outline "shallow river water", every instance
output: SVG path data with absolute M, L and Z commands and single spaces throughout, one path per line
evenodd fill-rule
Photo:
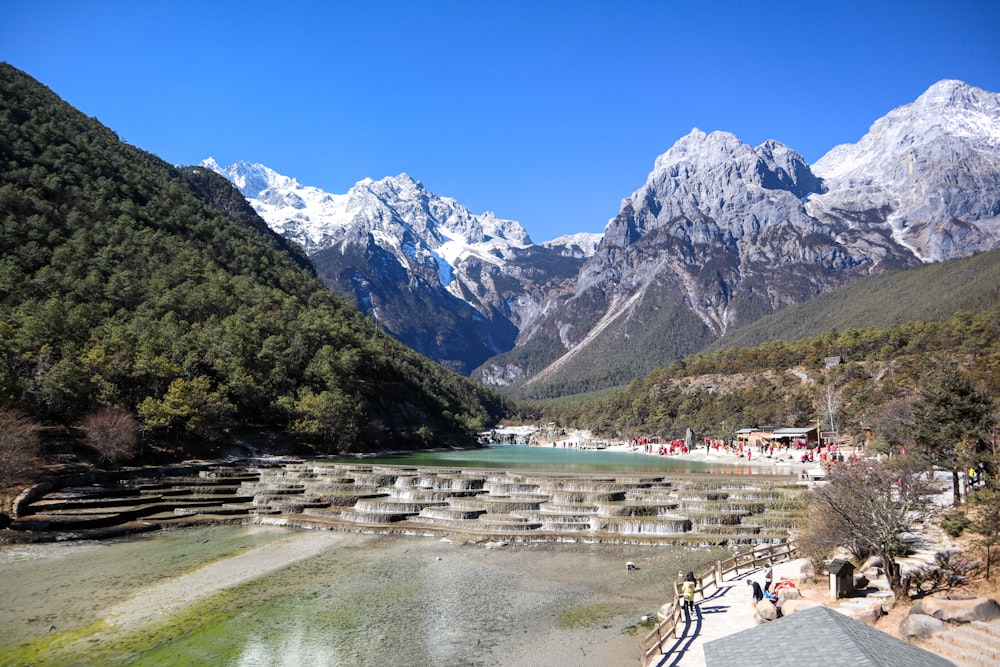
M 322 551 L 233 587 L 203 596 L 190 590 L 191 602 L 138 623 L 114 624 L 115 606 L 130 599 L 145 601 L 158 583 L 180 581 L 211 562 L 225 568 L 231 558 L 295 536 L 302 531 L 264 526 L 222 526 L 172 530 L 107 541 L 1 546 L 0 555 L 0 665 L 513 665 L 636 665 L 639 661 L 640 620 L 669 600 L 676 575 L 730 555 L 726 549 L 552 544 L 463 544 L 432 538 L 337 534 L 336 541 Z M 452 460 L 448 465 L 489 466 Z M 627 571 L 625 562 L 634 561 L 639 569 Z

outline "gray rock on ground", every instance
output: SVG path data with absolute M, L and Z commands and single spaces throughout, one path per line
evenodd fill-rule
M 905 639 L 925 639 L 939 633 L 947 631 L 948 627 L 942 620 L 923 614 L 913 614 L 911 613 L 902 620 L 899 626 L 899 632 L 901 637 Z
M 945 621 L 964 623 L 976 621 L 988 621 L 1000 618 L 1000 604 L 992 598 L 978 598 L 963 600 L 953 600 L 941 598 L 925 598 L 918 601 L 911 609 L 909 613 L 926 615 Z
M 788 601 L 802 598 L 801 593 L 797 587 L 783 587 L 777 594 L 777 599 L 776 606 L 780 609 L 784 609 L 784 604 Z
M 781 609 L 782 616 L 789 616 L 800 611 L 814 607 L 823 606 L 821 603 L 803 598 L 791 599 L 787 600 L 782 604 Z
M 777 609 L 774 604 L 767 600 L 763 600 L 755 605 L 755 619 L 758 625 L 767 622 L 777 620 Z
M 876 556 L 870 556 L 858 569 L 859 572 L 865 572 L 869 570 L 881 570 L 884 566 L 880 557 Z
M 895 606 L 897 600 L 894 593 L 890 590 L 880 590 L 873 593 L 868 593 L 867 595 L 868 599 L 877 600 L 881 603 L 883 613 L 888 614 Z
M 874 626 L 883 613 L 882 605 L 880 600 L 871 600 L 867 598 L 860 598 L 841 605 L 838 610 L 847 615 L 870 626 Z

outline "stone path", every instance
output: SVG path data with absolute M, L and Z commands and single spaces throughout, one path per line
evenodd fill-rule
M 696 611 L 689 622 L 680 626 L 679 636 L 668 655 L 663 656 L 662 661 L 651 663 L 659 667 L 705 667 L 704 643 L 754 627 L 755 623 L 750 587 L 745 584 L 747 579 L 752 579 L 763 585 L 765 568 L 758 569 L 727 580 L 704 599 L 696 601 Z M 798 559 L 774 565 L 774 581 L 788 579 L 798 582 L 802 565 L 805 559 Z

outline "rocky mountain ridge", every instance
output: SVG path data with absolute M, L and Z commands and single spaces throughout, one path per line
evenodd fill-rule
M 407 176 L 361 181 L 343 196 L 321 192 L 257 165 L 208 166 L 232 179 L 273 229 L 305 246 L 327 284 L 350 295 L 392 333 L 420 351 L 466 373 L 488 384 L 521 384 L 550 395 L 615 385 L 700 349 L 725 333 L 785 306 L 835 289 L 865 274 L 969 255 L 996 247 L 1000 238 L 1000 96 L 956 81 L 939 81 L 913 103 L 894 110 L 875 122 L 858 143 L 836 147 L 812 166 L 791 148 L 771 139 L 754 148 L 728 133 L 692 131 L 657 158 L 645 183 L 625 199 L 603 235 L 534 244 L 519 223 L 471 213 L 452 199 L 435 196 Z
M 418 351 L 466 374 L 490 357 L 512 348 L 517 332 L 549 307 L 551 300 L 576 273 L 585 258 L 593 254 L 600 235 L 578 234 L 535 245 L 519 222 L 497 218 L 491 211 L 476 215 L 451 198 L 436 195 L 405 173 L 376 181 L 364 178 L 343 195 L 328 193 L 279 174 L 263 165 L 241 161 L 225 168 L 209 157 L 201 164 L 231 180 L 274 231 L 300 244 L 312 259 L 321 278 L 334 290 L 353 296 L 359 307 L 380 322 L 389 332 Z
M 880 118 L 857 144 L 836 147 L 812 169 L 797 152 L 773 140 L 752 148 L 729 133 L 693 131 L 657 159 L 645 183 L 622 203 L 619 215 L 609 223 L 597 252 L 583 266 L 573 296 L 548 312 L 530 336 L 520 335 L 517 349 L 491 360 L 474 375 L 487 383 L 504 383 L 508 377 L 522 377 L 529 395 L 544 396 L 619 384 L 698 350 L 709 341 L 780 308 L 833 290 L 863 275 L 974 254 L 997 246 L 1000 239 L 1000 96 L 954 81 L 941 81 L 915 101 Z

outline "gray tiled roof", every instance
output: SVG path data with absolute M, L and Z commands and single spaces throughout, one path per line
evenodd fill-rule
M 804 665 L 823 667 L 831 666 L 872 667 L 954 667 L 954 663 L 942 657 L 898 639 L 827 607 L 814 607 L 732 635 L 704 643 L 706 667 L 800 667 Z

